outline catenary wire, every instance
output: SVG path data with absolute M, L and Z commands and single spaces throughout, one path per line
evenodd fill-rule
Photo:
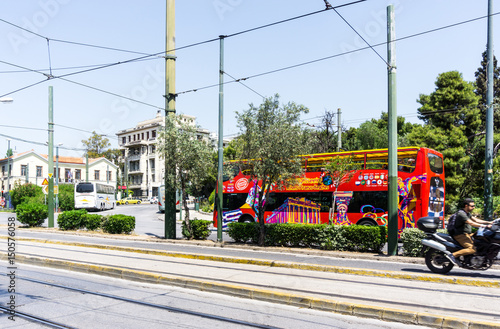
M 382 42 L 377 44 L 370 46 L 363 47 L 349 51 L 328 56 L 292 65 L 256 74 L 242 78 L 236 80 L 246 80 L 266 75 L 272 74 L 291 69 L 315 63 L 350 54 L 380 46 L 386 45 L 389 42 Z M 433 29 L 426 31 L 421 32 L 398 38 L 397 38 L 392 42 L 396 42 L 440 31 L 446 29 L 469 23 L 479 20 L 484 19 L 488 17 L 488 15 L 448 25 L 438 28 Z M 191 92 L 195 92 L 200 90 L 207 89 L 219 86 L 219 84 L 215 84 L 211 85 L 207 85 L 207 86 L 194 89 L 187 90 L 177 93 L 178 95 L 187 93 Z M 492 16 L 500 14 L 500 12 L 492 13 Z M 229 81 L 224 83 L 224 84 L 236 82 L 237 81 Z
M 90 69 L 71 73 L 65 76 L 83 73 L 99 69 L 107 68 L 112 66 L 119 65 L 136 61 L 143 60 L 150 57 L 154 57 L 176 51 L 217 41 L 221 38 L 215 38 L 211 39 L 195 43 L 181 47 L 159 52 L 151 54 L 149 54 L 138 52 L 132 52 L 144 55 L 144 56 L 119 62 L 104 65 Z M 344 7 L 367 1 L 368 0 L 359 0 L 353 2 L 322 10 L 298 16 L 272 23 L 253 28 L 228 35 L 223 37 L 227 38 L 251 32 L 260 29 L 291 21 L 305 17 L 321 13 L 331 9 Z M 54 41 L 74 44 L 84 46 L 100 48 L 119 51 L 124 51 L 126 50 L 93 45 L 89 44 L 68 41 L 57 39 L 51 39 L 23 28 L 17 25 L 0 18 L 0 21 L 33 34 L 41 38 Z M 129 53 L 133 51 L 125 51 Z
M 391 67 L 391 65 L 377 52 L 374 48 L 349 22 L 334 8 L 333 9 L 338 16 L 358 35 L 369 47 L 369 48 L 373 50 L 378 57 L 388 66 L 386 67 Z
M 262 73 L 243 78 L 237 79 L 233 81 L 225 82 L 224 84 L 236 82 L 240 80 L 245 80 L 286 70 L 318 62 L 363 50 L 382 45 L 387 44 L 387 41 L 373 46 L 360 48 L 359 49 L 314 60 Z M 477 18 L 465 21 L 426 31 L 400 38 L 398 38 L 394 41 L 398 41 L 437 31 L 482 19 L 489 16 L 482 16 Z M 116 65 L 134 61 L 135 60 L 142 60 L 148 57 L 156 55 L 163 54 L 164 52 L 145 56 L 138 59 L 132 59 L 127 61 L 104 65 L 93 69 L 70 73 L 57 78 L 60 78 L 97 69 Z M 195 92 L 199 90 L 211 88 L 219 85 L 219 83 L 207 86 L 176 93 L 178 95 L 190 92 Z M 83 86 L 119 97 L 126 97 L 86 85 L 81 84 Z M 220 39 L 218 38 L 212 39 L 176 49 L 179 49 L 214 41 Z M 30 87 L 43 82 L 43 81 L 37 83 L 17 90 L 3 95 L 1 97 L 6 96 L 24 89 L 30 88 Z M 128 98 L 130 100 L 141 103 L 152 107 L 159 108 L 159 107 Z M 51 77 L 43 72 L 27 69 L 33 72 L 41 73 L 50 79 Z M 22 68 L 23 67 L 13 64 L 2 62 L 7 64 Z M 242 32 L 249 32 L 256 29 L 252 29 Z M 492 14 L 492 16 L 499 14 L 498 12 Z M 346 4 L 347 5 L 357 3 L 357 2 Z M 69 80 L 66 81 L 79 84 Z M 229 35 L 233 36 L 241 33 Z M 323 10 L 319 12 L 326 11 Z M 44 37 L 39 35 L 37 36 Z

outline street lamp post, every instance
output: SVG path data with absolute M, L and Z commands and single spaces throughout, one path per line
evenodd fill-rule
M 58 143 L 58 145 L 56 147 L 56 174 L 55 172 L 56 184 L 54 185 L 58 186 L 59 180 L 59 166 L 58 168 L 59 160 L 59 155 L 58 153 L 59 147 L 63 145 L 63 143 Z M 60 211 L 59 210 L 59 201 L 58 197 L 59 191 L 57 187 L 58 192 L 55 196 L 56 207 L 56 212 Z
M 7 189 L 8 193 L 7 208 L 10 209 L 11 207 L 10 185 L 11 166 L 10 162 L 11 154 L 10 143 L 11 139 L 7 139 L 8 143 L 8 148 L 7 153 L 8 157 L 7 174 Z
M 7 208 L 11 208 L 10 188 L 10 156 L 10 143 L 11 139 L 7 139 L 8 143 L 8 161 L 7 176 L 8 174 L 7 185 L 8 197 L 7 204 Z M 12 103 L 13 101 L 13 99 L 9 97 L 1 97 L 0 99 L 0 103 Z

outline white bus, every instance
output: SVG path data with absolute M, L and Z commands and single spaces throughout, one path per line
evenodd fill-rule
M 158 190 L 158 205 L 159 211 L 163 213 L 165 210 L 165 185 L 161 185 Z M 178 189 L 176 192 L 176 211 L 180 211 L 181 207 L 180 202 L 180 193 Z
M 115 192 L 115 186 L 100 183 L 84 182 L 80 182 L 75 185 L 75 191 L 74 195 L 75 201 L 75 209 L 88 209 L 97 210 L 114 209 L 116 205 Z

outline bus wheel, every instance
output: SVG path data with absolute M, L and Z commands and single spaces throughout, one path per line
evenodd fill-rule
M 359 221 L 355 224 L 357 225 L 368 226 L 378 226 L 378 224 L 374 221 L 370 219 L 363 219 Z
M 252 216 L 248 215 L 244 215 L 239 218 L 238 222 L 243 223 L 251 223 L 255 222 L 254 218 Z

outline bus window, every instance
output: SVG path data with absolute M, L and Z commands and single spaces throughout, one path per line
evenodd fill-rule
M 81 193 L 91 193 L 94 191 L 93 184 L 91 183 L 80 183 L 77 185 L 76 192 Z
M 223 210 L 226 210 L 231 209 L 231 210 L 239 208 L 245 204 L 247 198 L 247 194 L 243 193 L 235 193 L 231 194 L 225 194 L 223 198 Z
M 431 171 L 437 174 L 442 174 L 443 172 L 443 159 L 440 157 L 436 155 L 429 153 L 428 156 L 428 160 Z

